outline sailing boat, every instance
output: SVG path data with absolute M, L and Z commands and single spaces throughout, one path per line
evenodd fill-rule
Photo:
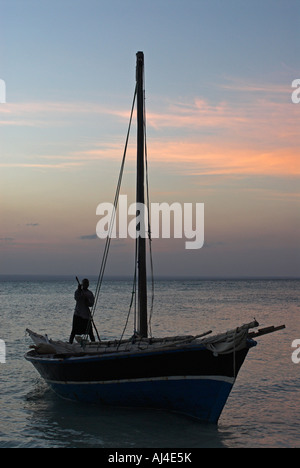
M 34 343 L 33 348 L 25 354 L 25 358 L 32 363 L 42 377 L 57 394 L 66 399 L 120 406 L 157 408 L 179 412 L 206 422 L 217 423 L 242 365 L 250 349 L 256 345 L 255 337 L 284 328 L 284 325 L 277 327 L 270 327 L 253 332 L 249 330 L 259 325 L 255 320 L 229 331 L 213 336 L 208 336 L 211 332 L 201 333 L 195 336 L 182 336 L 159 338 L 149 337 L 147 301 L 146 244 L 144 236 L 138 235 L 136 241 L 136 275 L 138 311 L 137 329 L 132 338 L 113 341 L 88 342 L 84 340 L 73 344 L 53 340 L 27 329 Z M 137 101 L 137 178 L 136 199 L 137 203 L 145 204 L 145 160 L 144 79 L 144 53 L 138 51 L 136 65 L 136 85 L 135 94 Z M 102 281 L 103 271 L 99 276 L 97 288 Z

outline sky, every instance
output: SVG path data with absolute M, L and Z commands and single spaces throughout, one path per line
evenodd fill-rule
M 5 101 L 0 106 L 0 274 L 95 275 L 99 270 L 105 242 L 96 236 L 96 208 L 102 202 L 113 202 L 127 131 L 135 84 L 136 51 L 144 51 L 147 124 L 147 146 L 151 203 L 204 203 L 204 247 L 196 250 L 185 250 L 185 239 L 152 239 L 154 274 L 158 276 L 241 277 L 300 277 L 299 235 L 299 189 L 300 105 L 292 101 L 292 82 L 300 77 L 300 1 L 294 0 L 117 0 L 0 0 L 0 78 L 6 84 Z M 131 239 L 117 239 L 111 243 L 111 253 L 107 265 L 107 275 L 132 275 L 134 267 L 134 244 Z M 121 193 L 132 197 L 135 190 L 135 123 L 129 143 L 125 172 Z

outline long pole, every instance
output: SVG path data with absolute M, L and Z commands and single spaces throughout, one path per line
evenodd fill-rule
M 137 52 L 136 72 L 137 90 L 137 188 L 136 195 L 137 209 L 137 214 L 140 218 L 140 222 L 136 229 L 139 230 L 137 241 L 138 280 L 138 318 L 137 331 L 141 337 L 148 337 L 147 316 L 147 286 L 146 263 L 146 243 L 145 234 L 144 211 L 141 212 L 140 208 L 145 206 L 144 183 L 144 56 L 143 52 Z

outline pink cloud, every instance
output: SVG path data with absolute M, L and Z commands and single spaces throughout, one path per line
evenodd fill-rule
M 300 144 L 298 123 L 300 106 L 293 104 L 290 99 L 278 101 L 270 98 L 266 95 L 257 97 L 254 91 L 267 91 L 267 86 L 243 83 L 234 83 L 235 89 L 253 91 L 253 99 L 247 99 L 247 105 L 243 105 L 243 101 L 232 103 L 224 101 L 214 104 L 205 99 L 197 97 L 191 102 L 161 102 L 156 110 L 150 109 L 147 113 L 147 123 L 152 129 L 151 139 L 148 143 L 149 157 L 155 164 L 162 164 L 171 162 L 187 174 L 251 174 L 294 175 L 299 174 L 299 148 Z M 69 123 L 73 126 L 72 117 L 76 115 L 113 115 L 128 122 L 129 111 L 115 108 L 109 109 L 96 103 L 82 102 L 29 102 L 25 103 L 11 103 L 0 107 L 1 125 L 28 125 L 32 126 L 60 125 L 66 115 Z M 64 169 L 92 163 L 95 159 L 121 160 L 124 140 L 118 132 L 112 145 L 106 141 L 108 137 L 102 137 L 101 143 L 94 142 L 79 150 L 68 147 L 66 154 L 41 155 L 33 162 L 20 162 L 2 163 L 0 167 L 15 167 Z M 282 96 L 286 90 L 280 86 L 273 86 L 269 91 Z M 128 156 L 131 160 L 135 158 L 135 142 L 129 144 Z

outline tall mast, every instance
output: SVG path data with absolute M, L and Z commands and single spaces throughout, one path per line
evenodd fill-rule
M 137 183 L 136 202 L 144 205 L 145 200 L 144 189 L 144 56 L 143 52 L 137 52 L 136 70 L 137 92 Z M 138 282 L 138 318 L 137 331 L 141 337 L 147 337 L 148 333 L 147 326 L 147 286 L 146 263 L 146 246 L 144 218 L 144 213 L 139 212 L 137 215 L 142 214 L 139 229 L 140 233 L 137 239 Z

